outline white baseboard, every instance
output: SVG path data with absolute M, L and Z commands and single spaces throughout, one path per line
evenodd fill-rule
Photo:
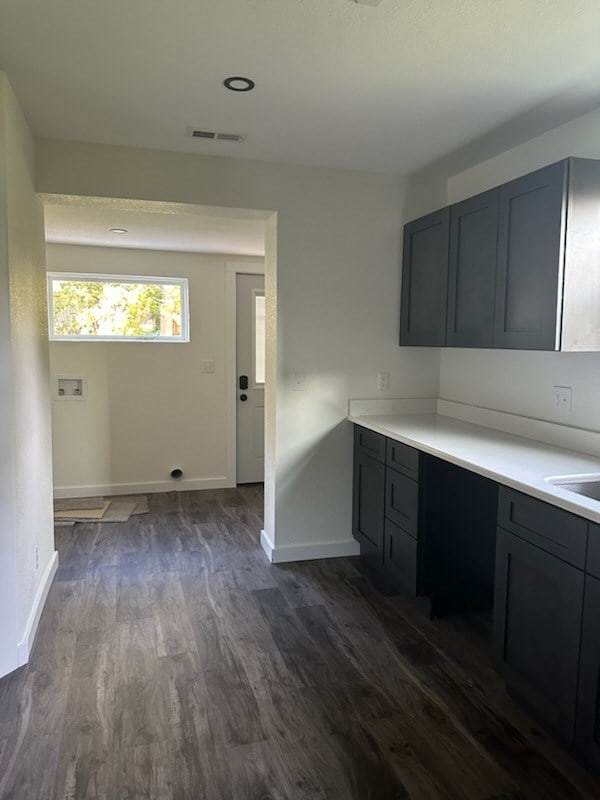
M 56 572 L 58 567 L 58 552 L 54 551 L 47 566 L 37 591 L 27 623 L 23 637 L 17 644 L 17 649 L 18 665 L 22 666 L 28 662 L 37 631 L 38 626 L 45 603 Z
M 303 545 L 284 545 L 276 548 L 266 533 L 263 529 L 261 535 L 261 545 L 271 563 L 282 563 L 360 555 L 360 548 L 358 543 L 353 539 L 337 542 L 322 542 Z
M 121 495 L 128 494 L 142 494 L 163 492 L 229 488 L 234 488 L 236 484 L 224 476 L 209 479 L 169 480 L 157 482 L 142 482 L 126 484 L 94 485 L 62 486 L 54 488 L 54 495 L 55 499 L 85 497 Z

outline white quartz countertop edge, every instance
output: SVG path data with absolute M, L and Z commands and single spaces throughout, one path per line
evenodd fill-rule
M 358 416 L 348 415 L 349 421 L 488 478 L 594 522 L 600 523 L 600 502 L 574 493 L 546 481 L 548 477 L 556 477 L 597 474 L 600 478 L 600 459 L 592 456 L 530 439 L 436 414 L 365 415 Z

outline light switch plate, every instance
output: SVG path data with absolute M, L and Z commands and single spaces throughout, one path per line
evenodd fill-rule
M 556 409 L 565 413 L 570 413 L 572 409 L 572 387 L 562 386 L 553 386 L 553 404 Z

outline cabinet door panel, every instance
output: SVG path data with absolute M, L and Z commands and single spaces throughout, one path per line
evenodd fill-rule
M 440 346 L 445 344 L 447 291 L 449 213 L 446 208 L 404 225 L 400 345 Z
M 361 554 L 374 556 L 376 560 L 383 561 L 383 533 L 385 478 L 385 466 L 371 457 L 355 451 L 354 460 L 353 519 L 353 535 L 361 545 Z
M 449 261 L 447 346 L 463 347 L 491 347 L 493 339 L 493 326 L 498 216 L 498 189 L 487 192 L 451 206 L 450 227 L 450 257 Z
M 576 744 L 588 763 L 596 769 L 600 771 L 600 581 L 588 575 L 585 580 L 585 592 L 580 667 L 576 730 Z
M 560 162 L 501 186 L 499 190 L 499 216 L 494 343 L 494 347 L 528 349 L 554 350 L 557 346 L 557 318 L 559 298 L 559 277 L 562 273 L 564 246 L 567 170 L 567 162 Z
M 388 468 L 386 472 L 385 516 L 413 537 L 417 538 L 418 528 L 418 501 L 419 483 L 392 469 Z
M 384 546 L 384 567 L 395 587 L 413 596 L 417 595 L 417 541 L 396 525 L 387 519 L 385 523 Z
M 493 645 L 495 663 L 512 691 L 565 742 L 573 743 L 584 577 L 582 572 L 500 528 L 497 539 Z
M 588 546 L 586 571 L 597 578 L 600 578 L 600 525 L 589 522 Z

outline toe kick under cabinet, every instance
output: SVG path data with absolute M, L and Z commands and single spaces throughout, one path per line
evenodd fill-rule
M 432 616 L 476 609 L 493 609 L 492 658 L 495 668 L 504 678 L 508 690 L 549 730 L 586 764 L 600 773 L 600 526 L 535 498 L 492 481 L 355 424 L 353 532 L 361 547 L 361 554 L 385 577 L 385 586 L 419 599 Z

